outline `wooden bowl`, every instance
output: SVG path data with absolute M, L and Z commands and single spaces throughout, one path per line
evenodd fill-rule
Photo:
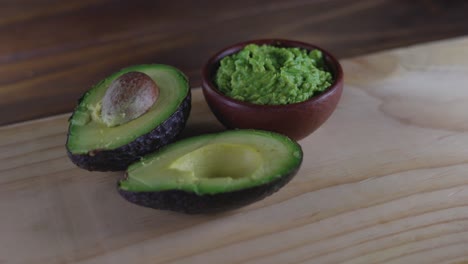
M 202 76 L 202 86 L 205 99 L 218 120 L 227 128 L 246 128 L 266 130 L 277 132 L 288 136 L 296 140 L 304 138 L 313 132 L 323 124 L 331 115 L 336 108 L 338 102 L 341 96 L 343 87 L 343 73 L 342 68 L 337 59 L 328 52 L 321 48 L 314 45 L 296 41 L 277 39 L 264 39 L 244 42 L 230 46 L 220 51 L 208 60 L 203 69 Z M 259 105 L 234 99 L 225 95 L 218 90 L 213 80 L 218 68 L 220 64 L 220 60 L 226 56 L 236 53 L 243 49 L 247 44 L 268 45 L 283 47 L 296 47 L 308 50 L 319 49 L 323 54 L 327 68 L 332 74 L 334 81 L 331 86 L 321 93 L 314 96 L 307 100 L 302 102 L 284 105 Z

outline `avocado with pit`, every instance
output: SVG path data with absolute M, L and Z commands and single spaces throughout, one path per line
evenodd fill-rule
M 203 213 L 213 213 L 238 208 L 262 199 L 277 191 L 292 179 L 301 165 L 303 153 L 299 144 L 283 135 L 271 132 L 256 130 L 229 130 L 221 133 L 203 135 L 185 139 L 171 144 L 154 153 L 148 155 L 128 168 L 125 177 L 118 182 L 118 191 L 126 200 L 139 205 L 156 209 L 168 210 L 192 214 Z
M 83 95 L 69 120 L 69 126 L 66 146 L 68 154 L 73 163 L 82 168 L 92 171 L 118 171 L 123 170 L 146 154 L 153 152 L 175 140 L 183 129 L 190 113 L 191 103 L 191 95 L 188 80 L 182 72 L 171 66 L 159 64 L 129 66 L 100 82 Z

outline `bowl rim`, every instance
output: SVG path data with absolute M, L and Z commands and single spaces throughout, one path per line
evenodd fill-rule
M 208 89 L 215 93 L 229 104 L 234 104 L 246 107 L 266 108 L 278 110 L 296 106 L 308 105 L 327 97 L 335 92 L 343 81 L 343 70 L 341 65 L 337 59 L 328 51 L 316 45 L 300 41 L 277 38 L 268 38 L 266 39 L 256 39 L 240 42 L 229 46 L 222 49 L 209 58 L 203 67 L 202 72 L 202 89 L 207 90 Z M 319 49 L 324 55 L 326 65 L 330 68 L 337 69 L 331 71 L 334 76 L 333 83 L 325 91 L 310 98 L 304 101 L 289 104 L 275 105 L 261 105 L 235 99 L 224 94 L 220 91 L 212 80 L 212 72 L 220 66 L 215 66 L 225 57 L 236 53 L 243 49 L 247 44 L 270 45 L 281 47 L 296 47 L 309 50 Z

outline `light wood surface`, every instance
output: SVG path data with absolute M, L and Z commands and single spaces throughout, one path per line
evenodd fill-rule
M 344 61 L 346 83 L 342 99 L 336 112 L 318 131 L 300 142 L 304 149 L 305 157 L 301 170 L 291 183 L 269 198 L 242 209 L 217 215 L 191 216 L 142 208 L 126 202 L 115 192 L 118 173 L 91 173 L 76 168 L 66 157 L 64 147 L 68 116 L 60 116 L 0 128 L 0 263 L 309 263 L 468 263 L 468 38 L 464 38 L 376 54 Z M 191 118 L 185 133 L 189 135 L 222 129 L 206 106 L 199 90 L 195 90 Z

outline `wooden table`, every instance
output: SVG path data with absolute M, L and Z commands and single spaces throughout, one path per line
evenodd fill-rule
M 92 173 L 78 169 L 67 159 L 64 148 L 68 114 L 8 126 L 0 127 L 0 263 L 270 263 L 439 263 L 468 264 L 468 37 L 440 42 L 389 51 L 342 61 L 346 77 L 343 97 L 335 113 L 318 131 L 300 142 L 305 154 L 302 168 L 293 181 L 271 197 L 244 208 L 217 215 L 190 216 L 144 208 L 128 203 L 117 195 L 115 183 L 121 173 Z M 206 105 L 199 90 L 194 90 L 193 107 L 186 134 L 197 134 L 221 129 Z
M 202 1 L 94 0 L 6 0 L 1 2 L 0 11 L 0 125 L 68 112 L 72 110 L 79 95 L 110 73 L 129 65 L 147 63 L 164 63 L 176 66 L 188 74 L 194 87 L 199 86 L 201 66 L 213 53 L 226 46 L 243 40 L 274 37 L 302 40 L 323 46 L 341 58 L 360 55 L 375 51 L 468 34 L 468 0 L 320 0 L 309 1 L 297 0 L 266 0 L 254 1 L 246 0 L 228 1 L 206 0 Z

